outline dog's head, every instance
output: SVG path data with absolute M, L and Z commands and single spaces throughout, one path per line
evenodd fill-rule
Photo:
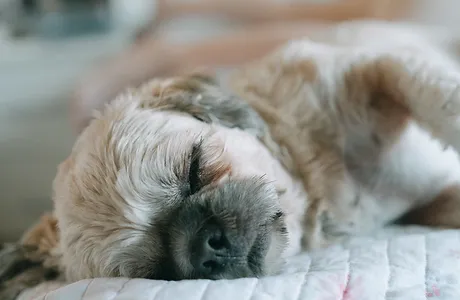
M 233 278 L 262 275 L 272 271 L 277 264 L 287 242 L 284 218 L 278 199 L 278 192 L 275 186 L 273 170 L 282 168 L 260 140 L 267 137 L 264 121 L 247 104 L 224 92 L 207 77 L 193 75 L 162 80 L 155 80 L 138 89 L 128 91 L 117 98 L 99 114 L 79 137 L 69 158 L 60 165 L 54 184 L 55 207 L 59 225 L 64 267 L 69 278 L 75 280 L 88 277 L 119 276 L 160 279 Z

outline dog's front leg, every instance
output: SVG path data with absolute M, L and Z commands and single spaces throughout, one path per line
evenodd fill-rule
M 460 70 L 454 61 L 450 64 L 445 60 L 438 59 L 423 53 L 403 52 L 399 54 L 395 52 L 381 55 L 370 62 L 366 70 L 369 80 L 369 85 L 374 91 L 383 92 L 392 101 L 396 104 L 406 108 L 410 116 L 421 126 L 428 131 L 441 142 L 454 148 L 460 153 Z
M 352 64 L 356 72 L 350 72 L 355 80 L 350 80 L 353 84 L 357 82 L 356 78 L 362 78 L 360 87 L 365 86 L 370 92 L 370 97 L 377 95 L 380 100 L 369 105 L 382 116 L 379 120 L 384 120 L 379 128 L 392 129 L 383 136 L 399 137 L 397 128 L 404 128 L 399 124 L 405 124 L 405 120 L 412 119 L 431 134 L 436 139 L 447 146 L 451 146 L 460 154 L 460 69 L 456 63 L 438 57 L 412 51 L 407 52 L 394 51 L 365 58 L 361 57 L 361 64 Z M 447 186 L 427 204 L 421 207 L 417 207 L 402 218 L 402 223 L 460 228 L 460 183 L 455 183 Z M 387 133 L 397 133 L 392 135 Z

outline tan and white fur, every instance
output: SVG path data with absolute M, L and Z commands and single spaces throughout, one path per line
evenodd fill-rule
M 60 167 L 54 184 L 55 198 L 55 215 L 58 221 L 61 264 L 70 280 L 104 276 L 120 276 L 161 278 L 164 273 L 152 271 L 157 265 L 160 270 L 166 247 L 171 251 L 172 278 L 230 278 L 271 274 L 277 271 L 283 257 L 305 250 L 323 247 L 349 236 L 369 232 L 399 219 L 417 224 L 458 228 L 460 224 L 460 164 L 457 153 L 460 149 L 460 69 L 458 63 L 458 40 L 442 31 L 397 24 L 366 22 L 352 22 L 329 29 L 307 39 L 293 41 L 267 56 L 236 70 L 227 85 L 228 91 L 207 78 L 194 75 L 154 80 L 137 89 L 123 93 L 95 118 L 79 138 L 70 156 Z M 246 255 L 263 227 L 265 239 L 258 252 L 257 270 L 231 269 L 208 275 L 193 271 L 193 253 L 187 245 L 195 239 L 197 232 L 187 232 L 187 227 L 193 227 L 195 219 L 188 217 L 195 205 L 217 205 L 220 212 L 233 211 L 218 217 L 232 225 L 227 231 L 241 234 L 231 238 Z M 181 196 L 181 187 L 189 188 L 180 174 L 190 173 L 193 163 L 188 161 L 197 141 L 201 146 L 204 164 L 200 172 L 202 190 Z M 173 211 L 189 223 L 183 224 L 175 219 L 168 227 L 163 219 Z M 169 243 L 163 244 L 165 227 Z
M 273 54 L 245 68 L 234 76 L 234 88 L 261 113 L 272 117 L 270 126 L 277 128 L 278 141 L 289 149 L 303 178 L 311 205 L 320 209 L 306 213 L 305 242 L 311 246 L 322 244 L 326 235 L 339 236 L 354 234 L 378 228 L 411 212 L 407 217 L 414 223 L 452 227 L 460 226 L 459 195 L 460 166 L 457 153 L 460 149 L 458 123 L 460 71 L 458 63 L 459 45 L 458 40 L 439 29 L 375 22 L 353 22 L 340 25 L 330 32 L 321 32 L 307 39 L 294 41 Z
M 225 154 L 230 158 L 233 176 L 264 174 L 288 192 L 280 198 L 280 203 L 287 216 L 290 254 L 301 250 L 299 244 L 302 231 L 305 247 L 312 248 L 328 244 L 330 240 L 380 227 L 417 208 L 440 199 L 444 201 L 427 217 L 415 221 L 432 225 L 460 226 L 460 219 L 451 208 L 443 214 L 442 205 L 459 199 L 445 199 L 445 195 L 457 195 L 454 191 L 459 188 L 460 167 L 456 152 L 460 147 L 456 122 L 459 97 L 458 90 L 460 79 L 457 63 L 443 44 L 403 26 L 375 25 L 371 29 L 362 29 L 360 23 L 352 23 L 339 29 L 330 40 L 316 41 L 312 39 L 294 41 L 275 53 L 236 72 L 231 86 L 244 100 L 249 102 L 265 120 L 277 144 L 288 151 L 273 153 L 296 176 L 286 181 L 287 174 L 279 166 L 272 171 L 277 162 L 258 143 L 241 132 L 218 127 L 217 131 L 226 142 Z M 89 127 L 80 139 L 75 150 L 73 185 L 85 177 L 85 173 L 75 173 L 88 159 L 81 156 L 96 136 L 105 136 L 101 128 L 117 125 L 122 130 L 131 130 L 122 123 L 128 120 L 147 126 L 149 121 L 140 119 L 155 117 L 151 126 L 163 119 L 169 124 L 170 132 L 203 132 L 205 124 L 167 112 L 144 112 L 129 117 L 131 106 L 144 99 L 142 91 L 131 99 L 126 94 L 118 101 L 127 105 L 120 109 L 115 105 Z M 78 253 L 72 252 L 72 232 L 67 225 L 75 221 L 71 216 L 81 219 L 81 226 L 92 221 L 84 204 L 78 211 L 66 185 L 58 183 L 64 177 L 62 170 L 56 184 L 56 212 L 61 225 L 65 265 L 79 278 L 97 275 L 109 275 L 102 269 L 83 271 L 74 270 L 76 266 L 86 269 L 86 264 L 73 262 Z M 118 213 L 128 227 L 144 225 L 151 212 L 140 207 L 137 214 L 128 215 L 121 202 Z M 127 159 L 135 160 L 141 148 L 156 142 L 153 134 L 151 142 L 133 128 L 128 140 L 140 140 L 139 148 L 127 152 Z M 125 201 L 133 196 L 134 186 L 117 187 Z M 116 252 L 116 248 L 102 244 L 100 250 L 94 249 L 93 255 Z M 303 182 L 305 191 L 292 194 L 297 176 Z M 93 232 L 88 230 L 83 233 L 99 240 L 108 233 L 97 230 Z M 115 172 L 106 175 L 120 183 L 124 175 Z M 139 188 L 148 192 L 150 188 L 139 178 Z M 173 79 L 160 83 L 166 89 L 174 83 Z M 108 258 L 98 256 L 97 263 L 111 262 Z M 85 193 L 91 191 L 82 182 L 80 187 Z M 121 220 L 112 224 L 114 231 L 120 226 Z M 358 27 L 360 35 L 346 35 L 354 32 Z M 104 204 L 107 198 L 96 199 Z M 129 229 L 125 236 L 134 236 Z M 370 37 L 379 34 L 380 40 Z M 249 139 L 240 143 L 237 139 Z M 78 226 L 78 236 L 82 228 Z

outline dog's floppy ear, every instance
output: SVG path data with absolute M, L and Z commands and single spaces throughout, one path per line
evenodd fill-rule
M 187 75 L 174 78 L 167 80 L 153 80 L 147 83 L 138 90 L 139 96 L 141 103 L 141 107 L 149 109 L 177 111 L 186 113 L 203 122 L 211 124 L 218 124 L 230 128 L 237 128 L 247 132 L 255 136 L 277 157 L 285 156 L 284 163 L 289 169 L 292 163 L 288 161 L 285 149 L 281 149 L 278 144 L 274 142 L 269 127 L 264 119 L 260 116 L 259 111 L 250 105 L 246 99 L 238 96 L 230 90 L 226 89 L 219 84 L 214 75 L 202 72 L 195 72 Z
M 230 92 L 221 88 L 213 76 L 200 72 L 196 72 L 188 75 L 177 77 L 170 80 L 154 80 L 146 84 L 140 88 L 141 106 L 149 109 L 179 111 L 190 115 L 197 119 L 207 123 L 213 123 L 232 128 L 238 128 L 249 132 L 260 138 L 264 137 L 268 133 L 266 125 L 262 118 L 259 115 L 249 104 Z

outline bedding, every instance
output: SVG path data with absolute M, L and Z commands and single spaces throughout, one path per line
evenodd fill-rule
M 300 299 L 317 300 L 375 300 L 379 299 L 398 300 L 443 299 L 447 300 L 460 299 L 460 230 L 437 230 L 418 227 L 394 227 L 387 228 L 371 235 L 351 239 L 346 243 L 323 250 L 290 258 L 281 275 L 257 279 L 253 278 L 216 281 L 201 280 L 172 282 L 122 278 L 106 279 L 102 278 L 85 280 L 65 286 L 55 282 L 46 284 L 24 292 L 18 300 L 109 300 L 140 299 L 150 300 L 179 299 L 204 300 L 208 299 L 239 300 L 259 299 L 296 300 Z

